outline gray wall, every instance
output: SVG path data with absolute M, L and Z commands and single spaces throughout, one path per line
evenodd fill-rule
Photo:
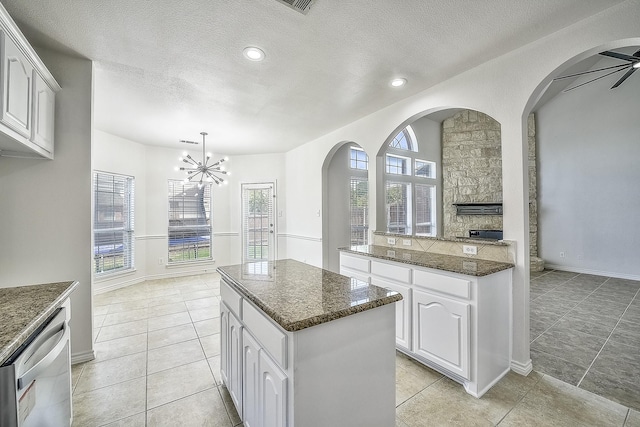
M 79 287 L 72 295 L 71 350 L 76 359 L 91 357 L 92 347 L 91 286 L 91 163 L 92 96 L 92 62 L 45 50 L 38 50 L 39 55 L 62 87 L 56 96 L 55 141 L 55 160 L 35 160 L 0 158 L 0 222 L 2 229 L 0 249 L 0 287 L 5 287 L 73 280 L 80 281 Z
M 636 73 L 617 89 L 608 89 L 616 79 L 605 78 L 567 93 L 561 93 L 537 111 L 539 253 L 548 265 L 579 271 L 640 278 L 640 256 L 637 251 L 640 223 L 640 74 Z

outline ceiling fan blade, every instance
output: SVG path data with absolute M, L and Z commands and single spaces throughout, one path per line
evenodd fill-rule
M 632 67 L 610 88 L 612 89 L 616 88 L 620 85 L 632 74 L 636 71 L 637 71 L 637 68 L 634 68 Z
M 605 51 L 600 53 L 600 55 L 611 57 L 618 59 L 634 62 L 638 60 L 638 57 L 634 55 L 634 56 L 624 54 L 616 52 L 610 51 Z M 638 53 L 637 51 L 636 54 Z
M 628 64 L 621 64 L 613 66 L 598 69 L 594 70 L 591 70 L 582 72 L 554 78 L 553 80 L 558 80 L 568 78 L 575 77 L 587 74 L 616 68 L 628 67 L 630 65 Z
M 610 75 L 621 71 L 625 69 L 626 68 L 621 68 L 619 69 L 618 69 L 588 81 L 568 89 L 566 89 L 562 92 L 567 92 L 595 81 L 601 79 Z M 636 70 L 633 67 L 632 70 Z

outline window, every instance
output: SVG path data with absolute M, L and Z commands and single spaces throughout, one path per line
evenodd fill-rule
M 415 163 L 414 174 L 417 177 L 422 177 L 436 179 L 436 174 L 435 172 L 436 166 L 435 162 L 432 162 L 420 160 L 415 159 Z
M 211 242 L 212 233 L 211 218 L 211 184 L 206 184 L 199 188 L 197 183 L 169 180 L 169 216 L 168 239 L 168 263 L 185 262 L 212 259 Z
M 350 168 L 355 169 L 364 170 L 368 170 L 368 157 L 364 150 L 354 147 L 350 147 Z
M 420 155 L 415 134 L 409 125 L 390 141 L 384 156 L 385 169 L 384 183 L 387 232 L 400 234 L 433 236 L 437 235 L 436 218 L 436 162 L 415 158 Z
M 118 175 L 102 172 L 94 172 L 94 273 L 101 276 L 134 268 L 134 177 Z
M 408 234 L 412 234 L 411 208 L 411 184 L 398 182 L 386 182 L 386 195 L 385 195 L 387 215 L 387 231 L 391 233 Z
M 404 175 L 408 175 L 411 173 L 408 165 L 410 165 L 411 159 L 390 154 L 386 154 L 385 169 L 388 174 Z
M 367 178 L 357 177 L 351 177 L 350 188 L 350 245 L 364 245 L 368 244 L 368 231 L 369 227 L 368 214 L 368 182 Z

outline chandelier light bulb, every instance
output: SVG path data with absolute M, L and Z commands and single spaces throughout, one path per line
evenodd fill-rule
M 187 155 L 189 154 L 185 151 L 183 151 L 182 155 L 185 157 L 189 156 Z
M 225 181 L 219 176 L 229 174 L 220 165 L 221 163 L 227 161 L 228 157 L 221 159 L 216 162 L 210 163 L 212 152 L 206 152 L 206 144 L 205 139 L 207 132 L 201 132 L 202 138 L 202 161 L 195 160 L 192 156 L 185 152 L 183 157 L 178 159 L 188 165 L 178 169 L 186 172 L 185 183 L 189 182 L 198 183 L 198 188 L 202 188 L 208 182 L 212 182 L 220 185 Z M 197 143 L 189 141 L 180 141 L 185 142 Z
M 225 161 L 229 161 L 229 157 L 227 156 L 225 156 L 223 160 Z

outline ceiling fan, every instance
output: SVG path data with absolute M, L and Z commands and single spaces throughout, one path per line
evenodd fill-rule
M 609 89 L 614 89 L 621 85 L 624 81 L 640 68 L 640 50 L 630 55 L 612 51 L 605 51 L 600 53 L 600 55 L 611 57 L 624 61 L 625 63 L 593 70 L 568 75 L 555 78 L 554 80 L 564 79 L 607 70 L 613 70 L 603 75 L 565 90 L 562 92 L 567 92 L 592 82 L 627 69 L 626 73 Z

